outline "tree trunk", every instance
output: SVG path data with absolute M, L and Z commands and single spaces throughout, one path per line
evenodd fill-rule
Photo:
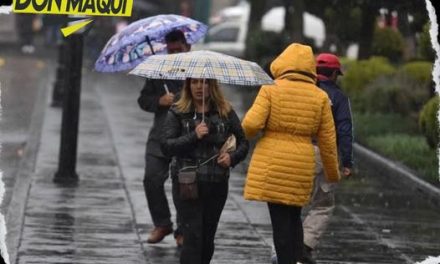
M 360 32 L 361 32 L 359 40 L 359 48 L 358 59 L 366 59 L 370 57 L 374 31 L 376 26 L 376 21 L 378 8 L 371 3 L 363 4 L 362 11 L 362 21 L 361 28 Z
M 303 22 L 303 14 L 305 10 L 305 5 L 303 0 L 284 0 L 284 5 L 286 10 L 285 17 L 285 24 L 284 33 L 287 44 L 294 42 L 304 43 Z
M 245 57 L 251 60 L 256 58 L 256 51 L 253 44 L 256 40 L 255 39 L 257 33 L 261 31 L 261 21 L 265 11 L 266 4 L 266 0 L 249 0 L 250 6 L 250 11 L 248 23 L 248 32 L 246 38 L 246 44 Z

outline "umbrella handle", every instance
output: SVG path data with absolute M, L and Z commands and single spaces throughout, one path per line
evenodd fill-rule
M 168 95 L 170 93 L 169 89 L 165 81 L 164 80 L 164 85 L 163 85 L 166 92 Z
M 146 41 L 150 48 L 152 54 L 155 55 L 155 53 L 149 37 L 150 36 L 146 36 Z M 169 91 L 169 89 L 165 81 L 164 82 L 164 88 L 167 94 L 171 93 Z
M 202 110 L 203 108 L 202 113 L 202 122 L 206 121 L 205 120 L 205 88 L 204 90 L 205 80 L 207 79 L 203 78 L 202 87 Z M 203 71 L 203 76 L 205 71 L 206 68 Z
M 150 48 L 152 54 L 155 55 L 155 53 L 149 37 L 150 36 L 146 36 L 146 41 Z
M 206 67 L 204 67 L 203 70 L 202 74 L 203 78 L 202 89 L 202 109 L 203 107 L 202 116 L 202 120 L 204 123 L 205 117 L 205 91 L 204 87 L 206 79 L 205 76 L 206 71 Z

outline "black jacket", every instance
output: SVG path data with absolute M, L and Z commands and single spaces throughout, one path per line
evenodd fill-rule
M 154 113 L 154 121 L 153 125 L 150 130 L 147 142 L 147 148 L 146 153 L 157 157 L 165 157 L 162 152 L 160 146 L 160 136 L 161 132 L 169 107 L 159 106 L 159 98 L 165 94 L 164 83 L 166 83 L 170 92 L 176 95 L 180 92 L 183 85 L 183 81 L 157 80 L 147 79 L 138 99 L 138 103 L 141 109 L 148 112 Z
M 350 103 L 348 98 L 334 82 L 330 80 L 318 80 L 318 86 L 325 91 L 328 95 L 331 101 L 331 107 L 336 130 L 338 151 L 340 155 L 343 166 L 350 168 L 353 166 L 353 159 L 352 148 L 353 140 L 352 117 L 351 112 Z
M 193 166 L 202 163 L 218 153 L 220 149 L 226 140 L 231 134 L 235 135 L 237 144 L 236 150 L 230 153 L 232 168 L 246 157 L 249 147 L 249 143 L 246 139 L 239 119 L 234 110 L 231 110 L 227 118 L 221 118 L 217 110 L 212 110 L 205 114 L 205 120 L 209 129 L 209 134 L 201 139 L 197 138 L 195 130 L 196 124 L 200 123 L 201 119 L 201 114 L 197 114 L 193 111 L 189 113 L 181 113 L 174 107 L 169 110 L 163 130 L 163 134 L 161 142 L 162 149 L 164 154 L 174 157 L 171 168 L 171 172 L 174 177 L 179 169 L 186 166 Z M 213 182 L 227 180 L 229 176 L 229 168 L 225 169 L 217 164 L 217 159 L 215 158 L 205 165 L 200 167 L 198 171 L 199 180 Z

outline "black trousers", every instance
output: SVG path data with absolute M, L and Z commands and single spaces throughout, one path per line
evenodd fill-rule
M 212 258 L 214 251 L 214 240 L 219 220 L 227 198 L 228 190 L 228 181 L 222 182 L 198 182 L 199 194 L 199 199 L 193 200 L 184 200 L 180 202 L 179 212 L 181 217 L 184 240 L 183 246 L 181 251 L 180 260 L 180 264 L 209 264 Z
M 303 231 L 301 217 L 301 207 L 284 205 L 280 204 L 268 203 L 269 210 L 273 229 L 273 238 L 278 260 L 278 264 L 296 264 L 302 256 L 303 244 Z
M 147 154 L 146 157 L 146 165 L 143 183 L 148 205 L 154 226 L 167 226 L 172 225 L 171 214 L 165 192 L 164 185 L 169 176 L 169 165 L 170 159 L 162 158 Z M 179 229 L 179 213 L 176 214 L 177 229 Z M 174 198 L 174 191 L 173 193 L 173 200 L 177 209 L 176 201 Z

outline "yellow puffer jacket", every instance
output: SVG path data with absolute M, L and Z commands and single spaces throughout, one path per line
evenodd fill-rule
M 317 138 L 326 177 L 331 182 L 337 182 L 340 178 L 338 164 L 335 129 L 329 99 L 326 93 L 315 86 L 316 74 L 316 68 L 312 49 L 308 46 L 297 44 L 292 44 L 271 63 L 271 71 L 276 80 L 276 85 L 262 86 L 252 106 L 245 116 L 242 124 L 247 138 L 252 138 L 262 129 L 264 134 L 258 141 L 251 160 L 245 186 L 244 193 L 245 199 L 300 206 L 304 206 L 309 200 L 312 188 L 315 164 L 314 153 L 312 138 Z

